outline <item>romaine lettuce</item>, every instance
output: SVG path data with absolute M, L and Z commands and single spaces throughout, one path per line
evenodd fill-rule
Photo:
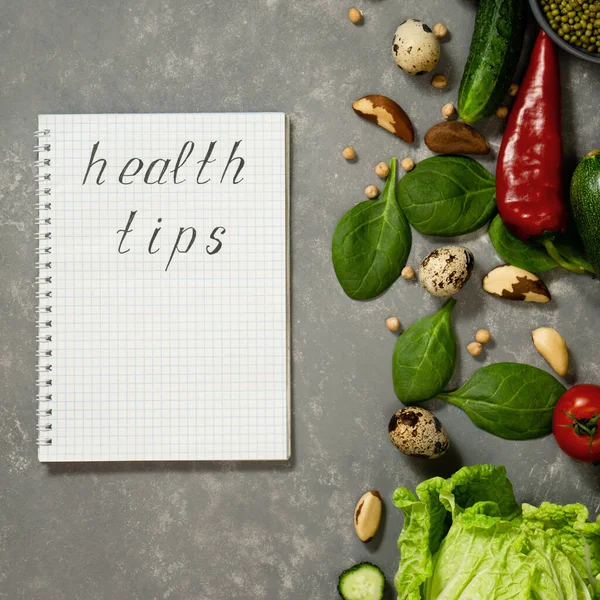
M 561 506 L 544 502 L 539 508 L 525 504 L 519 507 L 504 468 L 486 464 L 463 468 L 448 479 L 436 477 L 423 482 L 416 488 L 416 495 L 406 488 L 398 488 L 394 494 L 394 504 L 404 512 L 405 522 L 398 543 L 402 562 L 394 580 L 400 600 L 600 600 L 600 522 L 589 522 L 587 508 L 579 504 Z

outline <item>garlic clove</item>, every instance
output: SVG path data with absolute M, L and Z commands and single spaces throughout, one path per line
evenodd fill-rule
M 532 339 L 535 347 L 541 355 L 550 365 L 559 376 L 564 376 L 568 373 L 569 358 L 567 345 L 563 337 L 554 329 L 547 327 L 542 327 L 532 331 Z

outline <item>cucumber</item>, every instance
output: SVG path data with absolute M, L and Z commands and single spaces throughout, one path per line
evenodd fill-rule
M 385 576 L 379 567 L 368 562 L 361 562 L 346 570 L 339 576 L 338 585 L 338 591 L 341 597 L 345 600 L 383 600 L 385 587 Z
M 600 149 L 591 152 L 582 160 L 575 170 L 571 183 L 571 206 L 575 222 L 590 262 L 596 274 L 600 276 Z
M 509 88 L 522 49 L 525 27 L 525 0 L 481 0 L 476 15 L 475 26 L 468 58 L 460 85 L 458 101 L 458 110 L 460 118 L 467 123 L 473 123 L 493 114 L 502 102 Z

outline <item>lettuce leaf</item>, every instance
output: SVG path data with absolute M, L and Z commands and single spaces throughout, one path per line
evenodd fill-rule
M 394 504 L 404 512 L 405 521 L 398 543 L 402 562 L 394 580 L 400 600 L 600 600 L 600 523 L 587 521 L 589 515 L 585 506 L 578 504 L 562 506 L 545 502 L 539 508 L 526 504 L 518 506 L 504 467 L 477 465 L 463 468 L 447 480 L 439 477 L 423 481 L 416 489 L 416 494 L 405 488 L 398 488 L 394 494 Z

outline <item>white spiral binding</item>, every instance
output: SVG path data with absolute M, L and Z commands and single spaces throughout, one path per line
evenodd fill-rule
M 52 237 L 52 222 L 50 214 L 52 208 L 50 200 L 51 192 L 50 184 L 51 174 L 48 170 L 51 166 L 51 159 L 43 157 L 43 153 L 51 152 L 50 133 L 48 129 L 35 131 L 34 135 L 39 142 L 33 148 L 39 154 L 34 166 L 39 170 L 35 180 L 38 185 L 36 207 L 39 215 L 35 220 L 39 230 L 35 235 L 38 245 L 36 252 L 38 259 L 36 266 L 38 273 L 36 280 L 38 291 L 36 295 L 38 300 L 37 317 L 38 334 L 37 339 L 37 398 L 38 407 L 36 411 L 37 421 L 37 443 L 41 446 L 52 446 L 53 415 L 52 404 L 52 358 L 53 354 L 51 329 L 52 325 L 52 307 L 51 303 L 52 294 L 51 257 L 52 249 L 49 244 Z

